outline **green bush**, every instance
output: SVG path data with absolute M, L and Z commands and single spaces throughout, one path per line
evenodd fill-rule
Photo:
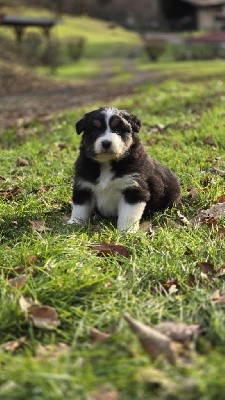
M 162 38 L 147 38 L 143 39 L 144 44 L 144 48 L 147 54 L 151 61 L 158 61 L 158 60 L 164 52 L 166 48 L 167 42 Z
M 174 46 L 173 51 L 173 58 L 178 61 L 193 60 L 208 60 L 216 58 L 218 54 L 216 46 L 210 43 L 195 43 L 193 44 L 186 44 L 178 45 Z
M 78 60 L 83 55 L 85 44 L 85 38 L 83 37 L 72 37 L 66 39 L 66 45 L 69 57 L 74 61 Z

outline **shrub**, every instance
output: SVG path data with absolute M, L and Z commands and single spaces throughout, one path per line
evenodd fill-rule
M 174 46 L 173 51 L 173 55 L 174 59 L 178 61 L 189 60 L 208 60 L 213 59 L 218 56 L 217 48 L 216 46 L 210 43 L 195 43 L 191 44 L 179 45 Z
M 78 60 L 83 54 L 85 45 L 85 38 L 83 37 L 72 37 L 66 39 L 66 45 L 69 57 L 74 61 Z
M 166 48 L 167 43 L 165 39 L 161 38 L 153 37 L 151 38 L 144 38 L 143 40 L 144 44 L 144 48 L 148 55 L 151 61 L 157 61 L 164 52 Z

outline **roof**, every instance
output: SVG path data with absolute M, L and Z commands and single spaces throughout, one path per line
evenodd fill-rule
M 59 22 L 55 19 L 37 18 L 20 17 L 14 16 L 1 16 L 0 21 L 0 25 L 19 26 L 36 26 L 51 27 L 57 24 Z
M 225 0 L 181 0 L 189 3 L 190 3 L 198 7 L 207 7 L 220 5 L 225 4 Z
M 217 32 L 212 32 L 203 36 L 193 37 L 188 38 L 186 41 L 188 43 L 225 43 L 225 31 L 219 31 Z

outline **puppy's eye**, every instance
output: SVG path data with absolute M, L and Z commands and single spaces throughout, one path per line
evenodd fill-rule
M 114 129 L 118 128 L 120 122 L 121 122 L 119 118 L 118 117 L 114 117 L 111 122 L 111 127 Z
M 98 120 L 94 120 L 93 123 L 94 127 L 98 129 L 102 128 L 101 127 L 101 122 Z

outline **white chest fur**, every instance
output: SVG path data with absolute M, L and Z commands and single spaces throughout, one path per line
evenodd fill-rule
M 119 204 L 123 196 L 122 195 L 123 190 L 129 187 L 138 187 L 137 178 L 137 174 L 129 174 L 122 177 L 117 178 L 111 170 L 111 167 L 109 163 L 104 163 L 101 167 L 101 172 L 98 180 L 96 184 L 91 183 L 86 181 L 81 181 L 79 182 L 82 187 L 87 188 L 92 190 L 94 196 L 95 204 L 100 212 L 107 217 L 110 216 L 118 217 L 118 210 Z

